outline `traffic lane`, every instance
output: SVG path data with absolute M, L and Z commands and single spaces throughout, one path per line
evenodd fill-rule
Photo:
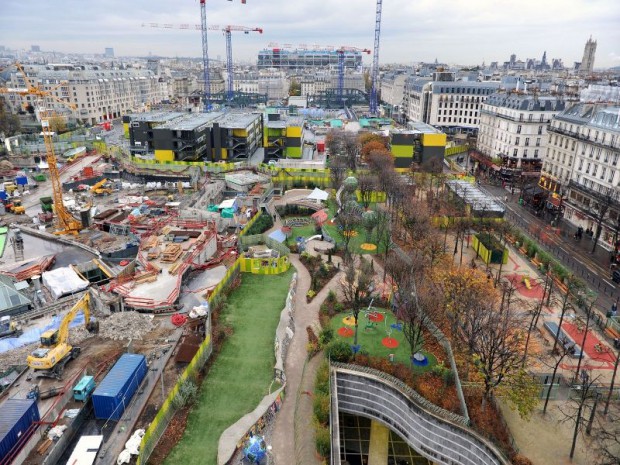
M 582 278 L 592 290 L 597 292 L 597 305 L 604 311 L 610 308 L 611 304 L 617 300 L 617 286 L 604 277 L 608 276 L 608 272 L 601 273 L 592 267 L 587 263 L 581 260 L 579 255 L 575 253 L 569 253 L 558 244 L 566 244 L 566 242 L 557 239 L 557 236 L 549 235 L 553 240 L 553 247 L 549 244 L 542 244 L 561 264 L 573 272 L 575 276 Z M 527 227 L 522 224 L 517 224 L 523 229 L 527 232 Z M 515 214 L 515 211 L 509 206 L 510 213 Z M 563 250 L 562 254 L 557 253 L 558 249 Z M 523 223 L 527 223 L 523 217 Z M 511 218 L 509 221 L 514 222 Z

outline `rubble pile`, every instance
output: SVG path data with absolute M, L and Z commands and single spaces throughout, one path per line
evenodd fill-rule
M 31 354 L 39 345 L 38 343 L 35 343 L 24 346 L 6 352 L 0 353 L 0 372 L 4 372 L 12 365 L 26 365 L 27 356 Z
M 115 313 L 106 318 L 99 318 L 99 331 L 98 335 L 103 338 L 114 340 L 141 340 L 145 334 L 154 329 L 158 325 L 153 320 L 153 316 L 139 313 L 131 311 L 132 312 L 125 312 Z M 70 339 L 78 342 L 88 337 L 92 336 L 83 326 L 71 329 Z

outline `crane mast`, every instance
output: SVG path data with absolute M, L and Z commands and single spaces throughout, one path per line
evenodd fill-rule
M 209 70 L 208 45 L 207 31 L 206 6 L 206 0 L 200 0 L 201 24 L 202 53 L 203 67 L 203 73 L 205 89 L 204 94 L 204 112 L 210 111 L 211 105 L 210 75 Z
M 16 89 L 0 88 L 0 94 L 16 94 L 22 96 L 31 96 L 35 99 L 38 110 L 42 128 L 42 132 L 46 149 L 46 161 L 49 167 L 50 177 L 52 184 L 52 193 L 56 218 L 56 229 L 55 234 L 77 234 L 82 228 L 81 222 L 75 218 L 65 207 L 63 201 L 63 194 L 52 137 L 52 130 L 50 120 L 54 113 L 48 107 L 46 101 L 48 98 L 56 101 L 73 110 L 77 109 L 76 105 L 70 103 L 56 97 L 53 92 L 61 86 L 66 84 L 62 82 L 48 91 L 42 89 L 33 85 L 30 81 L 21 64 L 17 63 L 14 65 L 22 75 L 26 86 L 26 89 Z
M 381 25 L 382 0 L 377 0 L 376 5 L 375 30 L 374 40 L 373 61 L 371 72 L 371 84 L 370 101 L 369 103 L 371 115 L 378 115 L 378 92 L 379 62 L 380 31 Z

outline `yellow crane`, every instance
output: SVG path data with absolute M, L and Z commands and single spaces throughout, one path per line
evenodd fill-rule
M 60 378 L 65 365 L 72 359 L 77 357 L 80 352 L 80 348 L 71 346 L 68 342 L 69 326 L 79 312 L 82 311 L 84 315 L 86 328 L 90 332 L 98 332 L 98 322 L 91 318 L 90 313 L 90 295 L 87 291 L 65 316 L 57 330 L 50 330 L 46 331 L 41 335 L 40 342 L 40 347 L 27 357 L 27 362 L 28 366 L 37 372 L 38 376 Z
M 54 208 L 56 216 L 56 229 L 55 234 L 77 234 L 82 228 L 81 222 L 74 217 L 65 207 L 63 201 L 63 195 L 59 171 L 58 172 L 57 161 L 53 146 L 52 131 L 50 121 L 54 115 L 53 110 L 48 107 L 47 98 L 56 101 L 73 110 L 77 109 L 76 105 L 56 97 L 53 92 L 67 83 L 62 82 L 49 90 L 45 90 L 32 84 L 26 73 L 20 63 L 15 63 L 16 67 L 23 77 L 26 87 L 25 89 L 7 88 L 0 88 L 0 94 L 13 94 L 25 97 L 30 96 L 34 98 L 38 107 L 39 116 L 41 123 L 43 136 L 46 148 L 46 160 L 49 167 L 50 177 L 52 184 L 53 198 Z

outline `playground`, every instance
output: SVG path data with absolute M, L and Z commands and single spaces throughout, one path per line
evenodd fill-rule
M 384 358 L 393 362 L 411 365 L 410 347 L 403 333 L 403 323 L 397 320 L 393 313 L 386 309 L 372 307 L 369 311 L 361 311 L 358 318 L 358 343 L 360 350 L 371 356 Z M 330 326 L 333 331 L 335 340 L 343 340 L 353 345 L 355 330 L 355 320 L 351 312 L 346 312 L 335 315 L 330 322 Z M 426 364 L 413 364 L 413 370 L 417 373 L 422 373 L 431 369 L 437 362 L 436 357 L 422 349 L 422 353 L 426 358 Z
M 273 379 L 274 353 L 274 336 L 285 301 L 293 270 L 277 275 L 243 274 L 241 285 L 230 296 L 219 318 L 218 326 L 231 328 L 230 334 L 224 341 L 220 353 L 215 356 L 213 363 L 200 389 L 194 406 L 188 418 L 186 429 L 181 439 L 166 459 L 165 464 L 216 465 L 218 442 L 223 431 L 248 412 L 252 411 L 269 391 Z

